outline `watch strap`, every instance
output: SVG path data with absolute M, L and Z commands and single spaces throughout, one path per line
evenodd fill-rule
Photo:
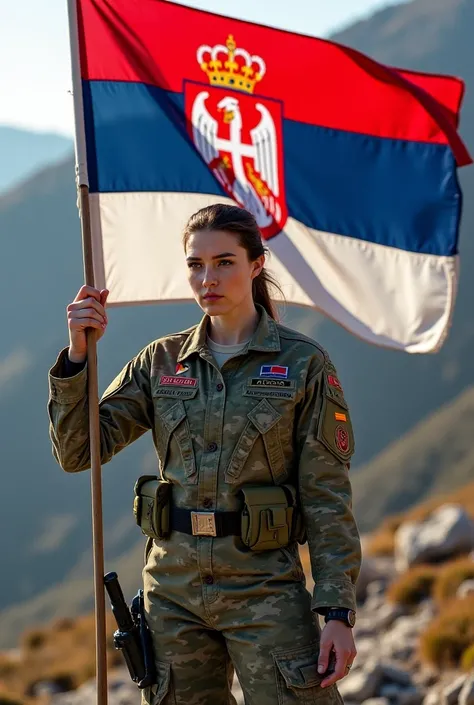
M 353 627 L 355 622 L 355 614 L 353 610 L 346 608 L 331 607 L 327 609 L 324 619 L 326 623 L 331 620 L 341 621 L 350 627 Z

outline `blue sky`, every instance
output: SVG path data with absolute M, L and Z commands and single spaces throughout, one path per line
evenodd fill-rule
M 70 71 L 67 14 L 67 0 L 0 0 L 1 33 L 0 52 L 0 124 L 14 125 L 40 131 L 53 131 L 68 135 L 73 133 L 72 100 L 70 94 Z M 377 9 L 393 3 L 386 0 L 241 0 L 231 3 L 224 0 L 184 0 L 182 4 L 321 37 L 325 36 L 357 19 L 368 16 Z

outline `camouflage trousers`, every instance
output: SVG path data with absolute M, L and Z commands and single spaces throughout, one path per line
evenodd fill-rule
M 269 552 L 271 560 L 285 565 L 284 569 L 257 575 L 249 582 L 249 575 L 233 574 L 223 575 L 211 570 L 212 539 L 201 539 L 197 549 L 191 538 L 183 536 L 175 568 L 161 565 L 165 550 L 154 543 L 143 573 L 147 618 L 152 631 L 158 676 L 156 685 L 142 691 L 142 705 L 236 705 L 231 689 L 235 669 L 243 691 L 246 705 L 313 705 L 343 705 L 336 685 L 322 689 L 317 671 L 320 633 L 319 621 L 310 608 L 311 597 L 307 590 L 296 547 Z M 259 560 L 269 562 L 267 555 Z

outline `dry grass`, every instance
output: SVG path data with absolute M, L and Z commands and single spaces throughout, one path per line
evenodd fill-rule
M 433 597 L 439 606 L 456 597 L 457 589 L 465 580 L 474 579 L 474 560 L 469 557 L 460 557 L 440 565 L 431 565 L 425 564 L 414 566 L 398 577 L 388 588 L 387 597 L 389 601 L 407 606 L 416 606 L 425 598 Z
M 23 635 L 20 647 L 20 656 L 16 658 L 0 653 L 0 705 L 2 705 L 3 689 L 13 700 L 11 705 L 36 703 L 34 696 L 35 684 L 44 681 L 53 681 L 66 690 L 74 689 L 95 676 L 95 624 L 93 614 L 73 620 L 67 619 L 58 620 L 49 627 L 40 629 L 33 629 Z M 108 666 L 112 668 L 124 664 L 122 655 L 114 649 L 112 635 L 117 626 L 110 612 L 107 616 L 107 650 Z
M 24 701 L 11 695 L 6 692 L 2 692 L 0 689 L 0 705 L 24 705 Z
M 461 666 L 462 670 L 469 673 L 474 671 L 474 642 L 464 651 L 461 660 Z
M 447 603 L 421 636 L 420 641 L 420 655 L 422 660 L 438 668 L 457 668 L 461 667 L 466 650 L 474 643 L 474 596 L 468 596 L 463 599 L 454 599 Z
M 374 532 L 368 541 L 365 551 L 366 555 L 389 555 L 393 554 L 395 532 L 402 522 L 407 521 L 422 521 L 427 518 L 429 514 L 444 504 L 449 503 L 459 504 L 474 520 L 474 482 L 447 494 L 434 497 L 420 504 L 415 506 L 402 514 L 398 514 L 387 518 L 381 525 L 379 529 Z
M 399 576 L 389 587 L 387 593 L 387 599 L 391 602 L 404 605 L 408 607 L 415 607 L 423 600 L 430 597 L 432 592 L 433 587 L 438 577 L 439 569 L 429 565 L 419 565 L 412 568 L 405 573 Z
M 382 526 L 375 534 L 368 539 L 365 551 L 364 553 L 368 556 L 381 556 L 379 557 L 392 556 L 394 553 L 394 531 L 387 529 Z
M 468 557 L 464 557 L 449 562 L 443 565 L 440 569 L 434 586 L 433 597 L 439 605 L 456 596 L 457 589 L 465 580 L 474 579 L 474 560 Z
M 457 589 L 465 580 L 474 579 L 474 561 L 469 557 L 460 557 L 440 565 L 431 565 L 425 564 L 414 566 L 396 578 L 387 590 L 387 597 L 389 601 L 410 607 L 418 604 L 424 599 L 432 597 L 440 608 L 449 601 L 456 597 Z

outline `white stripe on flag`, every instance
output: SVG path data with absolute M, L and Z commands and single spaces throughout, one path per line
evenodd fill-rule
M 267 243 L 272 253 L 267 266 L 281 284 L 287 302 L 316 308 L 367 342 L 418 353 L 434 351 L 441 345 L 447 332 L 453 307 L 457 276 L 458 258 L 416 254 L 351 238 L 310 229 L 290 218 L 283 232 Z M 200 208 L 216 202 L 234 203 L 226 198 L 199 194 L 165 193 L 118 193 L 90 194 L 94 239 L 94 264 L 97 286 L 110 288 L 109 303 L 115 305 L 191 300 L 180 235 L 189 216 Z

